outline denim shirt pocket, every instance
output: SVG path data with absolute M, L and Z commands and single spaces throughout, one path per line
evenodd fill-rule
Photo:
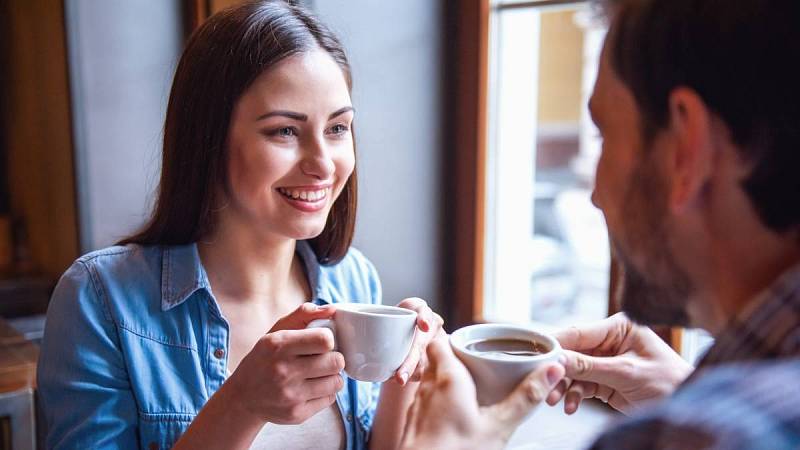
M 139 413 L 139 431 L 140 445 L 142 449 L 151 450 L 160 450 L 172 448 L 194 419 L 196 415 L 188 414 L 157 414 Z

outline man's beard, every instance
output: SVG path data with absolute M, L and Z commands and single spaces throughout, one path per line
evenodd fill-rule
M 688 277 L 678 267 L 672 267 L 672 283 L 661 283 L 652 281 L 644 274 L 629 263 L 622 263 L 622 279 L 617 294 L 622 310 L 635 322 L 648 325 L 689 326 L 689 317 L 687 311 L 687 302 L 690 292 Z M 672 255 L 662 255 L 665 260 Z
M 669 225 L 667 215 L 667 183 L 652 162 L 651 153 L 654 149 L 650 148 L 640 164 L 632 175 L 624 200 L 629 212 L 624 237 L 628 244 L 624 249 L 640 253 L 644 268 L 639 270 L 620 245 L 616 245 L 616 255 L 622 269 L 622 279 L 616 295 L 622 310 L 633 320 L 641 324 L 652 325 L 687 326 L 689 322 L 687 307 L 688 299 L 693 289 L 688 275 L 677 263 L 669 244 Z

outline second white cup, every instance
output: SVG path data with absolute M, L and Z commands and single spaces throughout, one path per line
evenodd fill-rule
M 477 398 L 479 405 L 491 405 L 503 399 L 532 371 L 544 364 L 556 362 L 563 352 L 558 342 L 553 336 L 521 326 L 504 324 L 479 324 L 458 329 L 450 335 L 450 344 L 456 355 L 465 365 L 475 381 Z M 479 346 L 489 344 L 494 341 L 499 342 L 501 346 L 506 342 L 512 343 L 518 342 L 533 343 L 538 352 L 519 351 L 512 346 L 506 351 L 481 351 Z

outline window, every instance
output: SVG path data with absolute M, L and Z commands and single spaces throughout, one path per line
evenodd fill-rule
M 601 145 L 586 106 L 593 87 L 606 24 L 586 0 L 455 0 L 447 33 L 453 37 L 450 110 L 455 114 L 450 132 L 448 217 L 447 229 L 452 244 L 445 267 L 443 296 L 450 301 L 446 313 L 450 328 L 485 321 L 536 323 L 536 327 L 563 326 L 598 320 L 619 308 L 608 303 L 618 268 L 610 257 L 607 230 L 601 214 L 589 201 Z M 655 327 L 654 331 L 692 362 L 714 341 L 706 332 Z
M 601 213 L 591 204 L 590 197 L 600 143 L 586 107 L 592 88 L 605 29 L 587 2 L 542 1 L 538 2 L 498 2 L 492 6 L 489 19 L 486 180 L 483 317 L 491 321 L 537 322 L 569 324 L 599 319 L 607 316 L 610 254 L 606 229 Z

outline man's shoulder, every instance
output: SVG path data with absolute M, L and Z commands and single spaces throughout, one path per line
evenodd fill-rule
M 800 377 L 800 359 L 783 359 L 783 360 L 728 364 L 706 369 L 681 388 L 671 397 L 653 408 L 627 420 L 605 434 L 599 439 L 594 448 L 637 449 L 697 448 L 702 449 L 795 449 L 800 447 L 800 392 L 796 382 Z

